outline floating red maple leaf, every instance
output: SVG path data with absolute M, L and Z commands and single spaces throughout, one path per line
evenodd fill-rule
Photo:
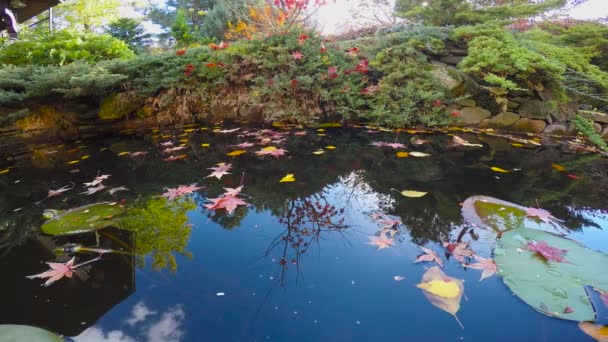
M 204 187 L 198 187 L 196 183 L 194 183 L 190 185 L 184 185 L 180 186 L 177 188 L 165 188 L 166 192 L 162 194 L 162 196 L 167 198 L 170 202 L 171 201 L 175 199 L 184 195 L 193 193 L 193 192 L 201 189 Z
M 542 221 L 546 223 L 548 223 L 552 220 L 559 221 L 561 221 L 551 215 L 551 213 L 546 210 L 538 208 L 530 207 L 526 209 L 526 217 L 535 217 Z
M 464 257 L 471 257 L 476 253 L 468 248 L 468 244 L 466 242 L 452 243 L 444 242 L 443 245 L 448 251 L 451 254 L 461 263 L 464 265 L 465 261 Z
M 234 145 L 235 147 L 242 148 L 246 148 L 251 147 L 255 145 L 254 143 L 246 142 L 243 143 Z
M 480 281 L 481 281 L 490 276 L 496 273 L 497 269 L 497 266 L 493 260 L 489 258 L 485 258 L 475 255 L 474 258 L 480 262 L 473 264 L 467 264 L 466 267 L 469 268 L 479 269 L 482 270 Z
M 235 196 L 222 196 L 224 197 L 211 198 L 207 200 L 213 203 L 205 204 L 205 207 L 209 210 L 227 209 L 226 210 L 228 214 L 232 214 L 238 205 L 247 205 L 248 203 L 239 198 Z
M 544 241 L 540 241 L 536 242 L 532 241 L 529 241 L 526 246 L 527 249 L 541 256 L 549 261 L 562 262 L 568 262 L 563 256 L 567 251 L 567 250 L 554 247 L 550 246 Z
M 64 277 L 71 277 L 73 273 L 74 267 L 75 258 L 71 258 L 68 262 L 64 263 L 60 263 L 48 262 L 46 263 L 52 268 L 49 270 L 38 274 L 25 277 L 29 279 L 40 278 L 48 278 L 44 285 L 44 286 L 48 286 L 52 284 L 58 280 Z
M 443 260 L 433 251 L 429 249 L 422 246 L 418 246 L 426 253 L 417 258 L 415 262 L 415 263 L 427 261 L 425 262 L 436 262 L 439 266 L 443 267 Z
M 230 174 L 228 171 L 232 168 L 232 164 L 227 164 L 221 163 L 217 166 L 208 169 L 214 171 L 209 175 L 204 178 L 215 177 L 219 180 L 225 175 Z
M 236 188 L 224 188 L 225 191 L 224 196 L 236 196 L 242 191 L 243 185 L 240 186 Z

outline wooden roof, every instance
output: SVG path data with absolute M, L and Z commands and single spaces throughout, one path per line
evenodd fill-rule
M 61 1 L 57 0 L 20 0 L 23 4 L 28 5 L 25 7 L 12 9 L 14 14 L 15 14 L 19 23 L 23 22 L 45 11 L 49 8 L 57 5 Z M 4 23 L 0 21 L 0 30 L 4 30 L 6 28 Z

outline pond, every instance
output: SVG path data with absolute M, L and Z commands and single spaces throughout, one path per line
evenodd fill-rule
M 541 301 L 534 309 L 508 280 L 509 274 L 487 274 L 462 264 L 473 264 L 498 254 L 497 239 L 505 239 L 512 223 L 498 222 L 499 234 L 462 218 L 463 201 L 472 196 L 484 195 L 526 207 L 547 209 L 555 218 L 524 216 L 527 228 L 559 228 L 559 233 L 588 247 L 583 253 L 608 252 L 608 159 L 590 154 L 576 154 L 564 145 L 462 132 L 388 131 L 360 127 L 307 129 L 189 126 L 185 128 L 122 132 L 111 138 L 29 146 L 23 157 L 0 165 L 0 262 L 3 272 L 0 323 L 37 326 L 77 341 L 376 341 L 396 338 L 417 341 L 593 341 L 574 320 L 562 319 L 574 309 L 565 306 L 563 314 Z M 46 278 L 25 278 L 50 269 L 45 262 L 65 263 L 75 256 L 75 264 L 86 263 L 45 287 Z M 576 264 L 574 252 L 569 246 L 560 255 L 532 254 L 546 265 L 558 267 Z M 102 208 L 88 207 L 76 211 L 84 217 L 67 219 L 66 210 L 102 202 Z M 606 264 L 577 265 L 606 274 Z M 555 245 L 567 240 L 547 233 L 546 242 Z M 424 277 L 443 271 L 433 282 Z M 530 243 L 517 251 L 530 254 Z

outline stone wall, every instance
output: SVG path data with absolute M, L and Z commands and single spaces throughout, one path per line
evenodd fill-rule
M 538 133 L 568 136 L 574 136 L 578 134 L 578 130 L 571 120 L 578 114 L 594 122 L 596 131 L 604 140 L 608 140 L 608 114 L 596 111 L 591 105 L 574 100 L 565 104 L 558 104 L 550 90 L 540 87 L 532 94 L 522 91 L 508 91 L 502 88 L 481 86 L 466 76 L 459 72 L 456 66 L 467 54 L 467 46 L 448 45 L 442 54 L 429 56 L 430 61 L 435 67 L 432 72 L 450 91 L 450 95 L 457 99 L 447 106 L 453 110 L 452 115 L 456 119 L 455 126 L 476 126 L 480 128 L 489 128 L 508 131 Z

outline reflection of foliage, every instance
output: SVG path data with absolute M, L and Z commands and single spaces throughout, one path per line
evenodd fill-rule
M 121 228 L 132 231 L 137 233 L 136 242 L 136 251 L 139 258 L 139 267 L 145 267 L 144 259 L 149 253 L 153 260 L 152 268 L 159 270 L 168 267 L 174 272 L 177 268 L 174 252 L 191 258 L 190 253 L 184 250 L 190 236 L 191 227 L 187 225 L 188 219 L 187 212 L 195 208 L 194 202 L 188 198 L 169 202 L 164 198 L 152 198 L 141 207 L 135 208 L 130 210 L 127 217 L 121 219 Z
M 344 213 L 344 209 L 338 209 L 334 206 L 329 204 L 325 198 L 320 194 L 316 194 L 310 197 L 300 200 L 292 200 L 285 204 L 284 210 L 279 216 L 279 223 L 286 226 L 286 230 L 280 235 L 273 240 L 265 255 L 269 255 L 277 246 L 282 246 L 281 258 L 278 263 L 282 266 L 281 277 L 281 283 L 283 283 L 285 274 L 289 263 L 296 265 L 299 274 L 299 269 L 300 257 L 307 252 L 312 243 L 319 243 L 320 237 L 323 232 L 328 232 L 335 231 L 340 232 L 348 227 L 344 223 L 344 218 L 340 216 Z

